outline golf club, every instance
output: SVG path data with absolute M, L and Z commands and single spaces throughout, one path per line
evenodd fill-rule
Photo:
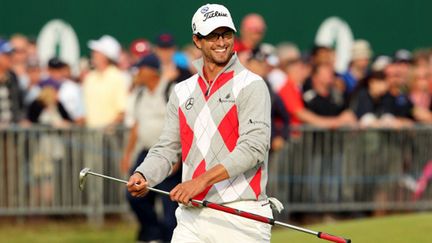
M 239 216 L 268 224 L 281 226 L 309 234 L 317 236 L 318 238 L 338 243 L 349 243 L 352 241 L 349 239 L 344 239 L 344 238 L 332 235 L 322 232 L 318 232 L 289 224 L 274 220 L 274 219 L 247 212 L 229 207 L 219 204 L 210 202 L 205 200 L 203 201 L 191 199 L 192 204 L 197 204 L 220 211 L 221 211 Z M 125 180 L 123 180 L 93 172 L 89 168 L 85 168 L 80 171 L 79 180 L 80 184 L 79 185 L 80 189 L 83 190 L 86 181 L 86 177 L 88 174 L 126 184 L 129 183 Z M 169 192 L 168 192 L 150 187 L 147 187 L 148 190 L 156 192 L 165 195 L 169 195 Z

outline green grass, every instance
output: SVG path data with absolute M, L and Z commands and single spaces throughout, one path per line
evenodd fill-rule
M 373 243 L 377 242 L 382 243 L 388 242 L 395 243 L 405 243 L 410 242 L 421 243 L 432 242 L 432 213 L 417 213 L 419 214 L 400 215 L 377 218 L 370 218 L 366 219 L 341 221 L 327 225 L 323 224 L 310 226 L 304 226 L 307 228 L 349 238 L 355 243 Z M 136 227 L 133 223 L 111 223 L 100 229 L 89 227 L 85 221 L 81 222 L 46 222 L 26 224 L 9 224 L 3 221 L 0 225 L 0 242 L 21 243 L 49 243 L 60 242 L 71 243 L 118 242 L 133 243 Z M 319 239 L 314 236 L 291 230 L 275 228 L 272 237 L 272 243 L 291 242 L 289 243 L 305 242 L 310 243 L 319 242 L 323 243 L 328 242 Z
M 432 213 L 419 213 L 414 214 L 363 219 L 359 220 L 342 221 L 329 225 L 321 225 L 311 226 L 310 229 L 317 231 L 321 231 L 335 235 L 351 239 L 353 243 L 406 243 L 410 242 L 417 243 L 423 243 L 432 242 Z M 275 230 L 272 236 L 272 242 L 276 243 L 283 242 L 306 242 L 310 243 L 319 242 L 323 243 L 328 242 L 317 238 L 315 236 L 291 230 Z

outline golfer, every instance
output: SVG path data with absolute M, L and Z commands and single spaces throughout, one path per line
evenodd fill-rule
M 175 85 L 167 106 L 167 115 L 163 131 L 157 144 L 152 147 L 144 160 L 129 179 L 128 190 L 134 196 L 145 196 L 148 191 L 147 187 L 156 185 L 170 175 L 173 166 L 180 155 L 183 163 L 182 172 L 182 183 L 178 184 L 170 193 L 171 200 L 181 203 L 176 211 L 177 225 L 174 231 L 172 242 L 270 242 L 271 225 L 207 208 L 190 206 L 190 199 L 206 200 L 272 218 L 272 213 L 265 191 L 267 180 L 267 164 L 270 136 L 270 100 L 268 90 L 262 78 L 248 70 L 241 64 L 233 51 L 234 37 L 236 30 L 229 11 L 223 5 L 207 4 L 198 9 L 192 19 L 193 42 L 202 53 L 203 57 L 194 63 L 198 74 Z

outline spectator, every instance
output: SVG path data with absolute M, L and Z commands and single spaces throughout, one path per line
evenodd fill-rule
M 413 66 L 413 57 L 411 52 L 405 49 L 401 49 L 396 51 L 393 58 L 394 64 L 393 64 L 395 71 L 401 79 L 403 87 L 402 85 L 401 89 L 406 93 L 409 80 L 411 79 Z
M 272 69 L 271 63 L 273 62 L 276 57 L 274 53 L 272 48 L 267 44 L 261 44 L 252 51 L 252 55 L 248 60 L 246 64 L 247 68 L 253 72 L 261 76 L 265 82 L 269 90 L 271 102 L 271 123 L 271 150 L 276 151 L 280 150 L 284 145 L 288 137 L 289 117 L 282 100 L 278 94 L 273 92 L 270 83 L 265 79 Z
M 28 77 L 26 71 L 26 66 L 28 59 L 28 49 L 30 45 L 29 41 L 27 37 L 21 34 L 15 34 L 10 38 L 10 42 L 14 51 L 12 54 L 12 69 L 16 75 L 17 75 L 21 90 L 25 90 L 27 88 L 28 84 Z
M 391 57 L 385 55 L 381 55 L 376 57 L 372 64 L 371 69 L 372 72 L 384 72 L 384 71 L 393 61 Z
M 312 50 L 310 57 L 310 63 L 312 67 L 315 67 L 324 64 L 334 67 L 335 63 L 335 53 L 333 49 L 329 47 L 325 46 L 315 45 Z M 302 89 L 303 93 L 311 89 L 311 77 L 308 77 L 304 83 Z M 340 89 L 344 90 L 345 88 L 343 84 L 343 81 L 341 81 L 343 87 Z
M 392 121 L 394 120 L 389 107 L 386 107 L 383 101 L 383 97 L 388 91 L 388 84 L 385 79 L 385 74 L 382 72 L 372 72 L 369 76 L 362 80 L 360 82 L 357 89 L 353 93 L 352 100 L 351 98 L 350 105 L 351 109 L 355 112 L 361 126 L 364 127 L 390 127 L 394 126 Z
M 127 89 L 130 90 L 131 90 L 132 86 L 132 80 L 133 78 L 131 74 L 130 69 L 132 65 L 132 57 L 128 51 L 123 49 L 122 49 L 117 63 L 117 67 L 119 68 L 122 73 L 126 82 Z
M 24 102 L 25 106 L 27 106 L 31 104 L 34 100 L 36 100 L 39 94 L 40 90 L 40 82 L 42 81 L 41 74 L 41 68 L 39 62 L 35 59 L 29 59 L 28 63 L 27 64 L 27 72 L 29 80 L 29 83 L 27 88 L 25 91 L 25 95 Z
M 303 99 L 305 103 L 305 107 L 315 114 L 324 117 L 331 117 L 337 121 L 337 126 L 355 124 L 356 120 L 352 111 L 347 107 L 342 93 L 335 88 L 335 73 L 333 67 L 328 64 L 319 64 L 312 69 L 311 82 L 311 89 L 307 91 L 303 94 Z
M 84 125 L 84 104 L 82 92 L 81 87 L 74 81 L 70 79 L 70 66 L 57 57 L 53 57 L 48 62 L 48 78 L 40 82 L 40 87 L 49 86 L 54 87 L 57 91 L 58 100 L 62 106 L 67 112 L 70 118 L 75 124 L 80 125 Z
M 240 38 L 235 41 L 234 50 L 240 53 L 247 51 L 252 51 L 260 43 L 264 36 L 266 29 L 266 24 L 264 18 L 260 15 L 256 13 L 250 13 L 244 17 L 241 24 L 240 33 Z
M 122 122 L 126 105 L 127 93 L 126 81 L 120 70 L 116 67 L 116 63 L 119 59 L 121 48 L 119 43 L 112 37 L 108 35 L 104 35 L 98 40 L 93 40 L 89 41 L 88 46 L 92 50 L 91 59 L 94 68 L 85 78 L 83 84 L 84 101 L 86 114 L 86 123 L 88 127 L 99 128 L 116 125 Z
M 188 60 L 189 65 L 188 69 L 191 74 L 193 74 L 197 73 L 197 71 L 192 63 L 193 61 L 198 59 L 202 57 L 201 51 L 194 45 L 192 44 L 187 44 L 183 49 L 184 52 Z
M 69 64 L 65 63 L 61 69 L 62 75 L 61 84 L 60 88 L 58 92 L 58 98 L 61 103 L 65 109 L 68 113 L 70 117 L 76 125 L 84 125 L 85 119 L 85 113 L 83 93 L 82 88 L 76 81 L 72 80 L 71 75 L 71 69 Z M 62 62 L 61 60 L 58 61 Z
M 129 104 L 131 105 L 127 111 L 126 116 L 131 118 L 126 120 L 131 121 L 131 129 L 128 142 L 123 159 L 121 163 L 121 169 L 124 173 L 129 170 L 130 176 L 145 158 L 150 148 L 157 142 L 162 130 L 165 118 L 167 99 L 165 90 L 168 86 L 169 82 L 161 79 L 160 70 L 160 64 L 158 59 L 155 55 L 151 54 L 142 58 L 135 66 L 139 69 L 135 79 L 136 84 Z M 158 217 L 155 208 L 155 199 L 161 195 L 151 191 L 146 197 L 141 198 L 133 197 L 127 192 L 127 197 L 130 205 L 138 219 L 140 227 L 137 239 L 140 242 L 160 241 L 169 242 L 176 224 L 175 211 L 177 207 L 177 203 L 173 202 L 166 196 L 161 197 L 164 211 L 162 220 Z M 172 190 L 175 186 L 181 182 L 181 171 L 177 168 L 175 172 L 161 183 L 156 186 L 156 188 L 167 191 Z M 134 160 L 135 162 L 131 168 L 130 163 L 134 151 L 138 154 Z
M 0 39 L 0 127 L 6 127 L 14 123 L 18 123 L 22 121 L 24 117 L 23 93 L 19 87 L 18 79 L 15 74 L 12 70 L 12 65 L 11 56 L 13 52 L 13 49 L 11 45 L 8 41 Z
M 35 201 L 44 205 L 52 205 L 54 197 L 54 176 L 60 169 L 66 158 L 64 145 L 60 136 L 54 133 L 41 133 L 37 143 L 34 147 L 35 150 L 31 154 L 31 176 L 38 183 L 32 183 L 31 190 Z M 55 128 L 68 128 L 72 121 L 64 108 L 58 100 L 56 88 L 50 83 L 41 88 L 38 98 L 31 103 L 27 111 L 27 119 L 32 123 Z
M 170 81 L 171 82 L 177 83 L 186 79 L 190 77 L 191 73 L 186 69 L 179 67 L 174 61 L 174 57 L 177 49 L 174 38 L 170 33 L 162 33 L 156 37 L 155 44 L 156 42 L 155 53 L 159 59 L 161 63 L 161 79 Z
M 331 66 L 335 66 L 335 50 L 330 47 L 317 45 L 313 47 L 311 54 L 311 62 L 312 66 L 314 66 L 322 64 L 327 64 Z
M 57 89 L 51 84 L 46 84 L 41 90 L 37 99 L 30 104 L 27 114 L 27 118 L 30 122 L 57 128 L 62 128 L 69 127 L 72 121 L 69 115 L 63 106 L 58 100 L 57 95 Z
M 240 31 L 240 35 L 239 39 L 236 39 L 234 45 L 234 51 L 236 51 L 239 58 L 242 63 L 245 63 L 254 48 L 261 42 L 264 37 L 266 30 L 266 24 L 264 18 L 260 15 L 256 13 L 250 13 L 243 18 L 241 25 Z
M 152 48 L 151 44 L 148 40 L 144 39 L 140 38 L 142 39 L 137 39 L 133 41 L 130 45 L 129 50 L 132 56 L 132 63 L 136 63 L 142 58 L 152 53 Z
M 369 44 L 366 40 L 356 40 L 353 45 L 351 52 L 351 61 L 348 70 L 341 76 L 344 81 L 345 87 L 345 91 L 348 95 L 352 93 L 360 80 L 364 79 L 367 74 L 368 70 L 369 62 L 372 55 L 372 51 Z
M 301 54 L 298 48 L 294 43 L 285 42 L 278 45 L 276 49 L 277 56 L 279 61 L 278 66 L 271 71 L 268 75 L 268 78 L 274 92 L 278 93 L 285 83 L 287 79 L 286 73 L 283 71 L 283 67 L 285 67 L 288 63 L 301 57 Z
M 393 122 L 395 127 L 399 127 L 410 126 L 413 124 L 414 114 L 414 107 L 408 96 L 404 92 L 403 88 L 406 84 L 402 75 L 402 74 L 398 68 L 399 63 L 392 62 L 384 69 L 387 85 L 388 83 L 389 88 L 388 92 L 382 98 L 384 104 L 397 121 Z
M 413 76 L 409 83 L 409 97 L 411 101 L 416 107 L 428 110 L 431 108 L 431 94 L 429 91 L 429 81 L 431 76 L 428 67 L 425 65 L 415 65 L 413 72 Z
M 38 60 L 37 44 L 37 40 L 36 37 L 32 36 L 28 38 L 28 44 L 29 44 L 27 48 L 27 60 Z
M 353 120 L 351 116 L 346 114 L 336 117 L 327 117 L 316 114 L 307 108 L 306 108 L 302 98 L 303 94 L 302 95 L 301 87 L 306 78 L 309 74 L 309 69 L 306 63 L 301 59 L 297 59 L 287 64 L 285 68 L 284 68 L 287 73 L 288 79 L 286 83 L 279 93 L 289 114 L 291 126 L 298 126 L 305 123 L 320 127 L 329 128 L 333 128 L 342 126 L 348 124 Z

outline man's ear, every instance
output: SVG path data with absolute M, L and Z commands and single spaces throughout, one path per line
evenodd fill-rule
M 199 36 L 193 35 L 193 42 L 196 47 L 201 50 L 201 43 L 199 38 L 197 37 Z

